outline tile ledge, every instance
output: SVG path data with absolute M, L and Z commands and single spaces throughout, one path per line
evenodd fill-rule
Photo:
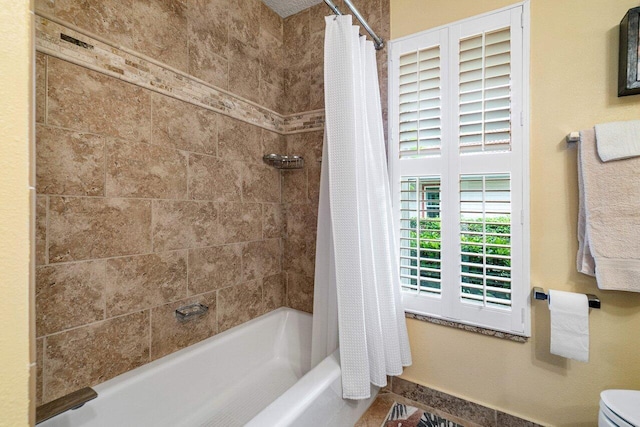
M 528 337 L 508 333 L 482 327 L 478 326 L 474 326 L 462 323 L 414 313 L 405 312 L 405 317 L 411 319 L 454 328 L 497 338 L 522 343 L 528 342 Z

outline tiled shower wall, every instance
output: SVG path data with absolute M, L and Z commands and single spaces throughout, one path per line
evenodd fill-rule
M 36 57 L 37 184 L 36 293 L 38 378 L 37 387 L 38 405 L 85 386 L 93 385 L 284 305 L 312 311 L 315 235 L 323 131 L 281 135 L 39 52 Z M 283 21 L 258 0 L 108 0 L 102 1 L 36 0 L 37 11 L 141 55 L 146 56 L 281 114 L 296 113 L 322 108 L 322 42 L 326 7 L 322 4 Z M 305 155 L 306 169 L 280 173 L 262 163 L 263 153 L 284 152 Z M 383 38 L 388 34 L 388 0 L 355 2 Z M 174 318 L 175 307 L 198 301 L 210 306 L 207 316 L 181 325 Z M 381 87 L 386 94 L 386 74 L 381 74 Z M 386 63 L 386 51 L 378 52 L 380 63 Z
M 303 155 L 306 161 L 304 170 L 283 172 L 283 202 L 286 214 L 287 234 L 284 244 L 284 267 L 287 278 L 288 306 L 310 312 L 313 308 L 313 296 L 316 232 L 323 137 L 323 131 L 310 132 L 286 135 L 288 153 Z M 323 2 L 284 20 L 285 82 L 286 112 L 291 113 L 324 108 L 323 56 L 325 19 L 329 9 Z M 390 29 L 389 0 L 354 0 L 353 2 L 376 33 L 385 40 L 389 39 Z M 387 48 L 377 51 L 378 70 L 382 100 L 387 99 Z M 334 1 L 345 15 L 349 11 L 341 1 Z M 383 100 L 383 119 L 386 130 L 387 104 Z M 360 34 L 367 34 L 362 29 Z
M 37 237 L 36 298 L 38 375 L 37 382 L 38 405 L 85 386 L 93 385 L 244 322 L 285 304 L 285 278 L 282 272 L 283 221 L 280 172 L 261 163 L 263 153 L 285 151 L 284 136 L 210 111 L 53 57 L 37 53 Z M 218 1 L 42 1 L 36 2 L 38 11 L 90 32 L 279 112 L 283 99 L 282 44 L 282 20 L 258 0 Z M 207 316 L 182 324 L 175 320 L 174 309 L 196 301 L 210 306 Z

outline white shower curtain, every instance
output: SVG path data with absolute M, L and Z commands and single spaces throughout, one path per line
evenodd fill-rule
M 370 397 L 371 384 L 382 387 L 386 384 L 386 375 L 401 375 L 403 367 L 411 364 L 407 332 L 400 297 L 400 288 L 386 159 L 376 61 L 373 43 L 359 36 L 357 27 L 352 25 L 351 15 L 326 17 L 324 85 L 326 118 L 319 208 L 314 307 L 313 362 L 317 363 L 333 351 L 339 342 L 344 399 L 364 399 Z

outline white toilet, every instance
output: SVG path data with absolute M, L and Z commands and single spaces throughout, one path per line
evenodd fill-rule
M 606 390 L 601 393 L 599 418 L 598 423 L 598 427 L 640 427 L 640 391 L 630 390 Z

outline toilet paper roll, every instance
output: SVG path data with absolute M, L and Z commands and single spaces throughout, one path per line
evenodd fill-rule
M 551 344 L 550 349 L 551 353 L 564 357 L 588 363 L 589 357 L 589 318 L 588 297 L 584 294 L 575 293 L 553 290 L 549 290 L 549 307 L 551 314 Z

